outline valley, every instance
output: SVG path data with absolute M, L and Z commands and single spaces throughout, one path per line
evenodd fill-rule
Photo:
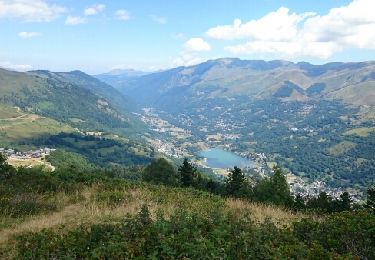
M 235 59 L 217 59 L 193 66 L 176 68 L 168 71 L 134 77 L 127 81 L 123 79 L 121 84 L 115 85 L 119 90 L 133 98 L 141 112 L 137 116 L 149 126 L 154 136 L 160 140 L 151 144 L 154 148 L 174 157 L 191 156 L 201 165 L 200 151 L 210 148 L 220 147 L 257 162 L 255 169 L 258 174 L 267 174 L 274 165 L 278 165 L 303 182 L 310 183 L 317 181 L 323 182 L 327 187 L 362 190 L 373 181 L 375 172 L 375 138 L 373 114 L 373 101 L 374 89 L 370 87 L 373 83 L 374 62 L 352 63 L 331 63 L 323 65 L 312 65 L 308 63 L 293 63 L 285 61 L 250 61 Z
M 375 260 L 375 0 L 257 1 L 229 0 L 149 1 L 0 0 L 0 260 L 73 260 L 174 259 L 283 260 Z

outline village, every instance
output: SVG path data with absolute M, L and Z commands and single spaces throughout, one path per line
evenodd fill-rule
M 0 153 L 4 154 L 7 158 L 7 162 L 11 165 L 15 167 L 24 167 L 28 168 L 36 166 L 43 166 L 52 171 L 54 171 L 55 167 L 45 160 L 46 156 L 51 155 L 49 154 L 57 149 L 55 149 L 45 147 L 35 150 L 31 150 L 23 152 L 24 151 L 16 151 L 15 149 L 7 148 L 0 148 Z

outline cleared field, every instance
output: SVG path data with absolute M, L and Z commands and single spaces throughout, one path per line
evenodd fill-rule
M 11 165 L 17 168 L 20 167 L 25 167 L 29 168 L 37 166 L 43 166 L 52 171 L 56 168 L 53 166 L 48 162 L 41 158 L 20 159 L 18 159 L 14 158 L 10 157 L 12 158 L 8 158 L 7 162 Z
M 362 128 L 358 128 L 352 129 L 344 133 L 344 135 L 357 135 L 361 137 L 367 137 L 370 133 L 375 132 L 375 127 L 364 127 Z
M 11 107 L 2 105 L 0 108 L 0 146 L 4 147 L 9 146 L 18 142 L 25 139 L 29 139 L 48 134 L 56 134 L 62 132 L 72 132 L 75 130 L 73 128 L 65 124 L 56 121 L 52 119 L 41 117 L 37 115 L 24 113 L 15 107 Z
M 352 142 L 348 141 L 343 141 L 339 143 L 329 148 L 328 147 L 328 152 L 332 155 L 337 156 L 342 154 L 356 147 L 356 144 Z

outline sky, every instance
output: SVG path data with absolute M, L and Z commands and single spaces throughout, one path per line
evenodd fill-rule
M 227 57 L 237 57 L 243 59 L 263 59 L 267 60 L 282 59 L 296 62 L 303 61 L 319 64 L 336 61 L 358 61 L 375 60 L 375 0 L 313 0 L 309 1 L 291 0 L 111 0 L 0 0 L 0 67 L 23 71 L 37 69 L 45 69 L 59 71 L 81 70 L 91 74 L 103 73 L 115 69 L 132 69 L 150 71 L 196 64 L 206 60 Z

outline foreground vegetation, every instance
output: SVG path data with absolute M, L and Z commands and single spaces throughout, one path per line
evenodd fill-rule
M 241 259 L 283 259 L 287 258 L 302 259 L 373 259 L 375 250 L 375 215 L 373 211 L 373 195 L 369 196 L 368 209 L 346 210 L 338 213 L 324 214 L 293 210 L 293 203 L 288 206 L 283 199 L 291 196 L 281 188 L 284 184 L 282 176 L 279 170 L 265 183 L 254 185 L 259 190 L 272 184 L 281 189 L 269 191 L 273 201 L 260 204 L 256 198 L 257 190 L 246 187 L 240 170 L 236 168 L 232 171 L 226 183 L 221 185 L 200 175 L 187 160 L 176 170 L 164 159 L 157 160 L 144 169 L 99 169 L 77 157 L 75 161 L 67 156 L 63 161 L 54 160 L 58 167 L 54 173 L 39 168 L 27 169 L 16 169 L 6 164 L 3 157 L 0 164 L 0 258 L 5 259 L 88 259 L 162 258 L 167 259 L 183 258 L 206 259 L 218 258 Z M 136 172 L 142 178 L 136 178 L 129 172 Z

